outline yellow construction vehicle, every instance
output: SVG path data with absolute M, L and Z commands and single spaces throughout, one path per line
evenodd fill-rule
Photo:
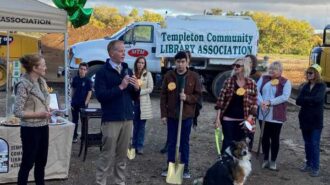
M 10 33 L 9 38 L 9 56 L 10 62 L 16 61 L 21 57 L 26 54 L 39 53 L 40 51 L 41 44 L 39 39 L 34 37 L 15 33 Z M 0 32 L 0 90 L 2 90 L 6 89 L 7 75 L 6 65 L 7 57 L 7 34 L 4 32 Z
M 324 28 L 323 35 L 323 42 L 321 46 L 314 47 L 312 50 L 310 57 L 310 65 L 315 63 L 320 65 L 322 67 L 322 71 L 321 75 L 324 81 L 327 85 L 327 91 L 325 101 L 325 106 L 326 108 L 330 108 L 330 25 L 328 25 Z

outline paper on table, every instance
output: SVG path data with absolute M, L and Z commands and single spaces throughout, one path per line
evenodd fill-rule
M 55 109 L 51 111 L 52 116 L 53 115 L 56 115 L 58 113 L 66 113 L 67 109 L 60 109 L 62 110 L 58 109 Z
M 63 110 L 56 109 L 54 110 L 52 110 L 51 113 L 51 123 L 52 123 L 56 124 L 57 122 L 57 115 L 56 114 L 60 113 L 64 113 L 65 114 L 67 109 L 61 109 Z

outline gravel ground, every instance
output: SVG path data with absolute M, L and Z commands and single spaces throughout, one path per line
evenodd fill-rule
M 297 116 L 299 108 L 290 104 L 288 111 L 288 120 L 282 129 L 280 151 L 278 159 L 278 165 L 279 171 L 277 172 L 261 169 L 259 160 L 253 154 L 252 161 L 252 172 L 245 185 L 325 185 L 330 183 L 330 134 L 330 110 L 325 110 L 325 128 L 323 129 L 321 147 L 321 177 L 313 178 L 306 174 L 299 171 L 299 168 L 304 160 L 304 148 L 301 133 L 299 129 Z M 139 155 L 133 160 L 128 162 L 127 171 L 127 185 L 134 185 L 138 184 L 145 185 L 165 185 L 165 179 L 159 175 L 166 164 L 166 155 L 160 154 L 159 151 L 163 146 L 166 138 L 166 127 L 160 123 L 159 104 L 159 94 L 153 94 L 152 99 L 154 119 L 147 121 L 144 155 Z M 193 179 L 203 176 L 208 168 L 215 162 L 216 156 L 212 123 L 215 117 L 214 104 L 212 101 L 205 101 L 202 110 L 197 130 L 191 132 L 191 142 L 190 165 L 192 175 L 192 179 L 183 181 L 185 185 L 192 184 Z M 95 163 L 98 157 L 99 151 L 99 147 L 89 147 L 86 161 L 84 162 L 78 157 L 79 147 L 79 143 L 73 144 L 71 158 L 71 162 L 68 179 L 47 181 L 47 185 L 90 185 L 94 184 L 95 176 Z M 5 116 L 5 92 L 0 92 L 0 116 Z M 61 94 L 60 101 L 63 102 L 63 88 L 56 88 L 57 93 Z M 254 150 L 256 150 L 258 139 L 256 138 L 254 142 Z M 99 124 L 100 120 L 92 120 L 95 125 Z M 112 176 L 108 177 L 108 184 L 111 184 Z M 94 100 L 93 106 L 97 106 L 97 102 Z M 255 134 L 259 136 L 259 129 Z

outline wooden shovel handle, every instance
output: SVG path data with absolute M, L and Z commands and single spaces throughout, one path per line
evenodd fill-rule
M 180 100 L 180 110 L 179 115 L 178 128 L 177 139 L 176 148 L 175 159 L 175 163 L 180 163 L 179 154 L 180 143 L 181 137 L 182 120 L 183 104 L 183 100 Z M 182 89 L 181 92 L 182 94 L 184 91 L 184 89 Z

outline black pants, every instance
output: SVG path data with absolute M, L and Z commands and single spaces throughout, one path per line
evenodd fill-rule
M 34 172 L 34 176 L 36 185 L 44 185 L 45 168 L 47 161 L 48 152 L 49 138 L 49 129 L 48 124 L 47 126 L 37 127 L 21 127 L 22 152 L 23 152 L 22 156 L 22 160 L 18 175 L 18 185 L 27 185 L 29 173 L 33 166 L 35 166 Z
M 223 132 L 224 138 L 223 143 L 221 151 L 221 154 L 225 154 L 224 153 L 227 147 L 229 147 L 232 141 L 239 141 L 243 140 L 246 136 L 246 135 L 241 125 L 238 125 L 243 121 L 229 121 L 221 120 Z
M 271 161 L 276 161 L 279 150 L 280 134 L 282 126 L 282 124 L 280 123 L 265 122 L 265 124 L 262 142 L 262 148 L 264 156 L 264 160 L 269 160 L 269 152 L 271 152 Z M 260 119 L 260 126 L 262 126 L 262 122 Z
M 71 106 L 72 116 L 72 121 L 75 125 L 74 133 L 73 138 L 77 138 L 78 136 L 78 131 L 77 133 L 78 128 L 78 124 L 80 111 L 81 108 L 87 108 L 84 106 Z

